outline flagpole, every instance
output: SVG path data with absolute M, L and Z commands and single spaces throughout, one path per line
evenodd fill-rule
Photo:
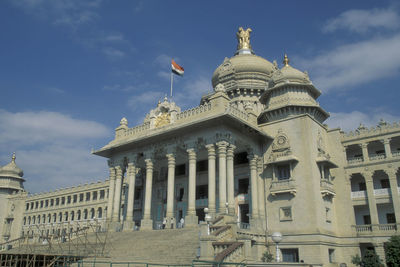
M 171 99 L 172 98 L 173 86 L 173 74 L 171 70 L 171 80 L 170 95 Z

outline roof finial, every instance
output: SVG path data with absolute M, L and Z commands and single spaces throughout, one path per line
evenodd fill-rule
M 288 66 L 290 61 L 286 53 L 285 53 L 283 62 L 284 66 Z
M 14 151 L 12 157 L 12 162 L 15 163 L 16 155 L 16 154 Z
M 237 50 L 245 49 L 250 50 L 251 50 L 250 39 L 250 34 L 252 31 L 252 29 L 251 28 L 247 28 L 245 31 L 243 28 L 244 27 L 239 27 L 238 31 L 236 34 L 238 42 Z

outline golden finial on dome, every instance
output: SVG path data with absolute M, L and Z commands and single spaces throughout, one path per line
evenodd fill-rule
M 16 154 L 14 151 L 12 157 L 12 162 L 15 163 L 16 155 Z
M 250 34 L 252 31 L 252 29 L 251 28 L 247 28 L 245 31 L 243 28 L 244 27 L 239 27 L 237 34 L 236 34 L 238 42 L 238 46 L 237 48 L 238 50 L 245 49 L 250 49 L 251 51 L 250 38 Z
M 288 66 L 290 61 L 286 53 L 285 53 L 283 62 L 284 66 Z

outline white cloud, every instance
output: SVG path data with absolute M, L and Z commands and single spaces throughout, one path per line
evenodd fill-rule
M 314 58 L 309 60 L 299 59 L 298 61 L 302 67 L 310 71 L 312 80 L 321 90 L 326 91 L 334 89 L 345 89 L 395 75 L 399 74 L 400 64 L 400 33 L 392 36 L 384 38 L 376 38 L 351 44 L 342 45 L 332 50 L 318 55 Z
M 162 100 L 164 96 L 165 93 L 158 91 L 148 91 L 138 95 L 132 96 L 129 98 L 127 103 L 129 107 L 133 110 L 135 110 L 144 106 L 149 107 L 147 112 L 156 107 L 158 100 Z
M 368 114 L 358 111 L 353 111 L 349 113 L 340 112 L 336 113 L 330 113 L 331 117 L 326 121 L 330 128 L 335 128 L 340 127 L 342 130 L 347 131 L 355 130 L 361 123 L 368 127 L 376 126 L 381 119 L 391 123 L 395 121 L 400 121 L 400 117 L 389 114 L 385 112 L 373 112 L 372 114 Z
M 400 24 L 400 18 L 398 14 L 392 9 L 374 9 L 370 10 L 350 10 L 346 11 L 341 14 L 336 18 L 329 20 L 325 26 L 323 27 L 323 31 L 327 32 L 331 32 L 335 31 L 339 29 L 345 29 L 351 31 L 351 32 L 362 33 L 366 32 L 371 29 L 376 29 L 380 28 L 389 29 L 393 30 L 398 28 Z
M 61 113 L 45 111 L 33 112 L 35 111 L 13 113 L 0 109 L 0 149 L 3 153 L 0 158 L 2 166 L 10 161 L 10 156 L 13 151 L 17 151 L 17 163 L 24 171 L 24 176 L 27 180 L 25 187 L 28 191 L 35 192 L 57 188 L 82 182 L 104 179 L 107 175 L 106 169 L 107 165 L 104 159 L 90 154 L 90 143 L 94 144 L 100 141 L 105 144 L 107 137 L 112 135 L 112 130 L 99 123 L 92 121 L 76 119 Z
M 165 69 L 169 69 L 171 65 L 171 61 L 172 57 L 168 55 L 164 54 L 161 54 L 155 58 L 154 63 L 160 67 L 160 68 Z
M 179 86 L 178 88 L 174 89 L 174 96 L 173 98 L 176 103 L 183 108 L 191 107 L 199 104 L 202 95 L 212 91 L 212 88 L 210 79 L 204 76 L 200 76 L 192 80 L 185 82 L 183 86 Z
M 110 47 L 107 47 L 103 49 L 103 53 L 110 59 L 114 60 L 123 58 L 126 55 L 125 52 L 122 51 L 118 49 Z

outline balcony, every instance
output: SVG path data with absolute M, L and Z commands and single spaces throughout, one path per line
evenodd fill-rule
M 296 194 L 296 187 L 295 180 L 291 178 L 290 179 L 278 180 L 273 181 L 271 184 L 270 191 L 272 196 L 276 196 L 274 195 L 279 194 L 289 193 L 293 195 L 294 197 Z
M 348 160 L 347 160 L 349 165 L 352 165 L 362 163 L 364 161 L 362 157 L 354 157 L 352 158 L 348 158 Z
M 389 196 L 390 194 L 390 188 L 383 188 L 379 189 L 374 189 L 374 196 Z
M 390 224 L 364 225 L 352 225 L 355 229 L 358 236 L 366 236 L 373 234 L 390 235 L 390 236 L 397 233 L 397 225 L 393 223 L 394 224 Z
M 366 191 L 353 191 L 355 192 L 351 192 L 351 198 L 353 199 L 362 198 L 366 198 L 367 196 L 367 195 Z
M 370 154 L 369 157 L 370 161 L 384 160 L 386 157 L 386 155 L 384 154 Z
M 330 181 L 326 179 L 322 179 L 320 182 L 321 194 L 324 196 L 332 196 L 332 197 L 336 195 L 335 191 L 334 190 L 333 183 Z

